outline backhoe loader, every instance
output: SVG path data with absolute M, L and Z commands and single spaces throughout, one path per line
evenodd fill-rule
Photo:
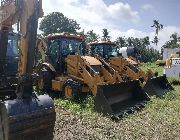
M 0 78 L 2 83 L 5 78 L 7 82 L 11 77 L 15 81 L 8 83 L 12 89 L 8 87 L 1 83 L 1 85 L 3 90 L 0 89 L 0 140 L 28 140 L 26 139 L 35 140 L 53 140 L 53 135 L 55 120 L 55 109 L 51 98 L 47 95 L 42 95 L 38 96 L 33 90 L 33 80 L 36 79 L 36 75 L 33 72 L 34 56 L 36 45 L 37 28 L 38 24 L 38 18 L 42 16 L 42 0 L 1 0 L 0 15 Z M 15 49 L 16 44 L 9 44 L 8 37 L 9 31 L 10 33 L 12 29 L 12 25 L 18 22 L 17 27 L 20 34 L 20 45 L 18 49 Z M 15 61 L 9 62 L 7 58 L 13 55 Z M 14 70 L 14 75 L 9 75 L 10 71 Z M 19 61 L 18 68 L 17 65 L 17 61 Z M 18 73 L 16 77 L 15 71 Z M 11 62 L 11 67 L 9 66 Z M 14 85 L 10 85 L 13 83 Z
M 159 97 L 163 95 L 165 93 L 170 90 L 173 90 L 173 88 L 168 81 L 166 77 L 166 75 L 160 76 L 159 76 L 155 73 L 153 73 L 149 68 L 147 72 L 145 72 L 141 69 L 139 67 L 135 66 L 133 60 L 127 59 L 122 56 L 119 56 L 118 51 L 118 47 L 114 42 L 108 41 L 103 41 L 101 42 L 93 42 L 89 44 L 88 45 L 89 51 L 88 51 L 90 56 L 96 56 L 97 59 L 102 62 L 107 62 L 113 68 L 121 75 L 126 75 L 128 79 L 126 80 L 134 80 L 139 79 L 140 84 L 143 89 L 149 94 L 147 95 L 155 95 Z
M 53 34 L 46 37 L 38 43 L 38 49 L 41 55 L 42 61 L 41 65 L 37 66 L 37 68 L 41 76 L 41 77 L 38 83 L 38 87 L 47 91 L 48 92 L 52 90 L 54 91 L 58 91 L 59 95 L 64 96 L 69 99 L 73 99 L 78 97 L 84 93 L 91 92 L 95 97 L 94 104 L 94 109 L 98 112 L 102 113 L 105 115 L 109 115 L 116 118 L 120 116 L 125 112 L 131 112 L 136 109 L 144 106 L 144 104 L 150 99 L 147 95 L 141 88 L 139 84 L 138 80 L 126 82 L 123 81 L 122 77 L 117 74 L 113 69 L 107 66 L 102 65 L 102 63 L 94 57 L 84 55 L 85 53 L 85 47 L 84 38 L 82 35 L 66 33 L 62 33 L 58 34 Z

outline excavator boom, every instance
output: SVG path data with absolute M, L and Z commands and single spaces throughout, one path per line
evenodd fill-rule
M 14 139 L 23 140 L 29 139 L 34 140 L 45 139 L 49 140 L 53 139 L 53 135 L 55 119 L 55 110 L 52 99 L 47 95 L 37 95 L 33 90 L 33 81 L 35 76 L 33 74 L 33 67 L 35 50 L 36 44 L 37 30 L 38 22 L 38 18 L 42 16 L 42 0 L 1 0 L 1 8 L 0 6 L 1 14 L 1 20 L 0 24 L 2 32 L 8 33 L 12 28 L 11 26 L 17 22 L 18 27 L 16 28 L 20 29 L 21 38 L 20 36 L 19 59 L 18 76 L 16 89 L 15 94 L 16 96 L 14 97 L 7 95 L 1 98 L 0 95 L 0 139 L 3 140 L 16 140 Z M 7 43 L 7 37 L 5 38 L 1 38 L 1 41 L 4 41 L 3 48 L 5 48 L 1 57 L 4 57 L 0 60 L 5 60 Z M 3 69 L 3 66 L 0 67 Z M 6 35 L 2 33 L 2 35 Z

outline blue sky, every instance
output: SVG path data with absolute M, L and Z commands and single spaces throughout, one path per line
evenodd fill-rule
M 163 44 L 168 40 L 170 35 L 175 32 L 180 33 L 180 20 L 179 16 L 180 10 L 180 0 L 43 0 L 43 8 L 46 15 L 51 12 L 58 11 L 62 13 L 69 18 L 75 19 L 80 25 L 82 31 L 83 29 L 86 31 L 93 30 L 97 33 L 101 35 L 102 33 L 102 29 L 105 28 L 109 29 L 112 40 L 118 38 L 116 37 L 121 36 L 130 37 L 128 36 L 137 37 L 141 37 L 150 36 L 151 41 L 154 36 L 154 30 L 150 27 L 153 23 L 153 19 L 159 19 L 160 23 L 164 25 L 164 28 L 159 34 L 160 41 L 158 45 L 159 50 Z
M 138 29 L 138 30 L 149 31 L 151 30 L 150 25 L 151 25 L 153 20 L 156 19 L 157 19 L 165 26 L 179 26 L 180 28 L 180 20 L 178 12 L 179 14 L 180 12 L 180 1 L 178 0 L 104 0 L 104 2 L 108 5 L 119 2 L 128 3 L 132 8 L 132 10 L 134 10 L 138 12 L 141 19 L 140 20 L 138 24 L 131 24 L 124 26 L 125 29 L 132 28 L 132 27 Z

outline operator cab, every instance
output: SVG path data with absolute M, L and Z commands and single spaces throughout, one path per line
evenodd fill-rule
M 62 73 L 66 72 L 65 59 L 69 55 L 77 55 L 75 54 L 83 55 L 85 51 L 84 49 L 85 47 L 85 43 L 83 39 L 79 37 L 74 36 L 58 35 L 54 35 L 49 37 L 48 38 L 48 46 L 46 54 L 48 55 L 49 60 L 54 67 L 58 72 L 59 70 L 61 74 Z
M 92 56 L 95 54 L 96 54 L 106 59 L 111 58 L 109 57 L 114 57 L 118 56 L 118 47 L 115 43 L 111 42 L 104 42 L 102 43 L 94 43 L 90 44 L 89 54 Z

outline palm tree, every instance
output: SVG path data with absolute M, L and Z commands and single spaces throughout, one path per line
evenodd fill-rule
M 127 40 L 128 47 L 129 46 L 133 46 L 133 37 L 129 37 Z
M 178 39 L 179 37 L 180 38 L 179 36 L 178 38 L 178 34 L 176 33 L 173 34 L 169 37 L 173 39 L 171 40 L 173 44 L 177 44 L 178 43 Z
M 103 29 L 103 37 L 102 35 L 103 39 L 104 40 L 106 41 L 110 39 L 109 33 L 108 29 Z
M 86 43 L 89 43 L 99 39 L 99 35 L 98 35 L 92 30 L 91 30 L 87 32 L 85 36 L 86 36 Z
M 156 31 L 155 34 L 158 36 L 159 31 L 163 29 L 163 25 L 159 23 L 159 20 L 153 20 L 153 25 L 150 27 L 154 27 Z
M 158 36 L 157 38 L 157 34 L 154 38 L 154 40 L 152 42 L 152 43 L 156 44 L 156 47 L 159 41 Z
M 153 41 L 156 45 L 156 47 L 159 41 L 158 36 L 159 31 L 163 29 L 163 25 L 159 23 L 159 20 L 153 20 L 153 25 L 150 27 L 154 27 L 156 31 L 155 30 L 155 34 L 154 41 Z
M 149 37 L 147 36 L 143 38 L 142 41 L 143 46 L 147 47 L 148 46 L 150 45 Z
M 125 37 L 119 37 L 116 39 L 119 46 L 121 47 L 125 47 L 126 46 L 126 42 Z

